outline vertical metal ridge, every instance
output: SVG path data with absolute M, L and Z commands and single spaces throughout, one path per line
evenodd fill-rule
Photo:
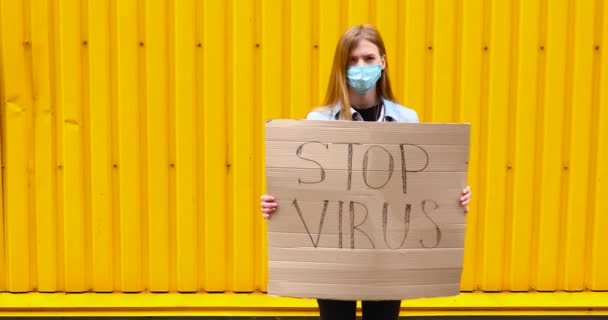
M 264 261 L 261 260 L 263 248 L 262 247 L 262 220 L 253 204 L 258 204 L 258 196 L 262 194 L 263 190 L 262 181 L 263 183 L 262 174 L 264 168 L 261 155 L 265 152 L 263 144 L 263 121 L 262 117 L 263 113 L 262 76 L 262 70 L 264 66 L 262 63 L 262 51 L 266 49 L 266 43 L 262 36 L 261 4 L 262 0 L 253 0 L 253 40 L 255 44 L 253 59 L 253 102 L 254 104 L 252 121 L 253 135 L 253 147 L 252 151 L 253 161 L 252 167 L 254 171 L 252 178 L 253 183 L 252 208 L 251 213 L 253 217 L 252 229 L 253 241 L 253 273 L 252 278 L 253 282 L 252 286 L 253 290 L 260 290 L 263 286 L 262 280 L 264 276 L 262 272 Z
M 452 122 L 454 117 L 454 105 L 458 102 L 453 102 L 453 98 L 457 95 L 454 80 L 457 76 L 455 71 L 457 58 L 456 54 L 457 48 L 456 38 L 457 26 L 457 0 L 443 1 L 441 6 L 437 5 L 429 9 L 426 16 L 430 19 L 427 23 L 427 57 L 429 63 L 427 71 L 430 75 L 428 84 L 430 88 L 425 89 L 425 94 L 432 95 L 426 97 L 429 102 L 424 108 L 431 110 L 425 113 L 431 116 L 425 121 L 440 122 Z M 427 2 L 428 6 L 432 6 L 432 2 Z
M 461 121 L 461 102 L 462 89 L 461 91 L 462 66 L 461 62 L 462 58 L 462 48 L 463 12 L 463 0 L 456 0 L 456 6 L 454 14 L 455 17 L 454 22 L 454 57 L 453 64 L 454 68 L 452 80 L 453 81 L 452 98 L 453 103 L 452 108 L 451 121 L 457 122 Z
M 480 95 L 479 135 L 480 139 L 479 144 L 479 148 L 478 171 L 482 173 L 479 178 L 478 186 L 480 190 L 485 190 L 487 184 L 484 178 L 487 173 L 488 161 L 487 162 L 488 130 L 488 123 L 489 85 L 489 65 L 490 61 L 488 51 L 484 49 L 481 56 L 480 78 L 481 82 Z M 476 284 L 476 288 L 480 290 L 485 290 L 483 273 L 485 272 L 486 266 L 484 263 L 483 254 L 480 254 L 484 247 L 484 241 L 487 232 L 485 229 L 487 211 L 485 210 L 488 201 L 486 192 L 478 201 L 478 206 L 480 213 L 477 223 L 478 234 L 477 241 L 477 249 Z M 491 7 L 490 0 L 482 0 L 482 41 L 481 46 L 488 48 L 490 40 L 489 29 L 490 31 L 490 19 Z
M 518 94 L 519 48 L 520 43 L 519 34 L 519 22 L 520 16 L 519 9 L 519 0 L 511 1 L 511 12 L 509 34 L 510 32 L 509 45 L 509 60 L 510 66 L 508 74 L 508 97 L 507 104 L 514 107 L 507 111 L 506 157 L 505 159 L 506 183 L 504 193 L 505 204 L 503 249 L 504 255 L 502 278 L 502 289 L 510 288 L 510 278 L 513 254 L 511 256 L 512 250 L 514 205 L 514 176 L 519 168 L 515 166 L 515 146 L 517 125 L 516 121 L 517 99 Z
M 156 1 L 144 4 L 146 13 L 145 24 L 145 40 L 147 51 L 145 65 L 147 75 L 146 80 L 146 125 L 147 175 L 147 212 L 147 264 L 148 276 L 144 278 L 147 284 L 146 288 L 152 292 L 169 292 L 170 277 L 175 273 L 169 273 L 169 213 L 169 139 L 168 135 L 169 83 L 168 77 L 169 71 L 167 42 L 168 38 L 167 1 Z
M 194 179 L 197 171 L 195 163 L 197 163 L 194 145 L 195 129 L 194 103 L 195 99 L 194 75 L 193 71 L 195 60 L 195 50 L 194 17 L 195 13 L 193 1 L 175 1 L 174 6 L 174 14 L 176 18 L 174 22 L 175 44 L 175 95 L 174 99 L 175 109 L 176 159 L 175 167 L 176 177 L 176 230 L 177 288 L 178 292 L 196 292 L 195 246 L 196 242 L 195 238 L 196 218 L 195 212 L 196 200 L 196 192 Z
M 234 32 L 233 20 L 234 16 L 233 0 L 224 2 L 225 6 L 224 17 L 226 41 L 224 41 L 225 61 L 225 74 L 228 75 L 225 79 L 225 99 L 226 111 L 224 119 L 227 145 L 226 150 L 226 182 L 225 186 L 226 190 L 226 216 L 224 228 L 225 228 L 226 260 L 226 286 L 223 290 L 234 291 L 235 287 L 234 280 L 234 269 L 233 265 L 234 261 L 233 256 L 234 252 L 233 247 L 234 243 L 233 238 L 232 225 L 234 222 L 232 215 L 234 208 L 233 203 L 234 199 L 233 190 L 234 185 L 232 180 L 234 175 L 234 143 L 233 126 L 232 124 L 234 115 L 232 109 L 234 102 L 233 94 L 234 88 L 231 76 L 234 74 L 234 69 L 233 62 L 235 54 L 232 39 Z
M 229 73 L 224 68 L 229 62 L 226 56 L 227 40 L 224 31 L 227 23 L 225 8 L 221 2 L 205 2 L 203 23 L 204 39 L 204 77 L 203 82 L 205 94 L 203 104 L 203 142 L 205 157 L 204 164 L 204 183 L 205 199 L 209 200 L 204 203 L 205 247 L 203 253 L 205 257 L 205 290 L 215 292 L 227 290 L 227 225 L 226 221 L 229 190 L 227 184 L 228 164 L 228 136 L 226 118 L 222 116 L 227 112 L 227 108 L 222 109 L 223 114 L 216 114 L 214 107 L 227 106 Z
M 434 83 L 433 79 L 434 47 L 434 31 L 433 27 L 434 21 L 434 0 L 427 0 L 425 3 L 425 9 L 424 16 L 425 18 L 424 43 L 428 50 L 425 51 L 424 58 L 424 82 L 423 115 L 420 120 L 424 122 L 428 122 L 437 121 L 433 117 L 433 89 Z
M 205 89 L 204 84 L 204 72 L 208 72 L 204 68 L 205 52 L 202 47 L 205 42 L 203 25 L 204 13 L 204 7 L 201 1 L 195 1 L 194 6 L 194 39 L 196 43 L 194 67 L 195 73 L 194 84 L 195 98 L 194 96 L 195 140 L 195 156 L 197 160 L 195 163 L 197 170 L 195 177 L 196 202 L 195 209 L 195 215 L 197 223 L 195 227 L 195 262 L 196 282 L 195 287 L 197 291 L 205 289 L 205 256 L 203 253 L 205 246 L 204 232 L 205 228 L 204 209 L 204 203 L 209 199 L 205 194 L 204 189 L 204 170 L 206 163 L 205 152 L 203 143 L 204 139 L 204 133 L 206 129 L 203 115 Z
M 377 0 L 368 0 L 368 11 L 367 9 L 368 15 L 368 23 L 377 27 Z
M 6 126 L 5 122 L 6 116 L 6 105 L 5 88 L 6 90 L 4 67 L 4 45 L 3 36 L 0 39 L 0 291 L 7 291 L 6 275 L 7 273 L 7 263 L 5 245 L 6 229 L 5 225 L 7 212 L 6 208 L 5 177 L 5 159 L 6 153 L 5 146 Z M 0 1 L 0 17 L 3 17 L 4 11 L 4 2 Z M 0 18 L 0 34 L 4 34 L 5 27 Z
M 111 151 L 112 147 L 111 132 L 111 106 L 110 55 L 110 35 L 108 26 L 109 14 L 109 4 L 105 1 L 91 1 L 87 7 L 89 35 L 87 39 L 90 52 L 88 63 L 89 72 L 88 79 L 90 86 L 88 99 L 90 108 L 88 115 L 90 153 L 90 182 L 87 189 L 90 193 L 91 203 L 90 211 L 91 217 L 91 262 L 92 266 L 91 287 L 93 291 L 108 292 L 113 291 L 112 280 L 112 227 L 112 158 Z
M 291 60 L 289 61 L 291 74 L 290 88 L 291 98 L 290 102 L 291 106 L 290 118 L 303 118 L 313 106 L 313 100 L 311 96 L 312 88 L 312 75 L 310 71 L 313 67 L 313 47 L 312 43 L 313 37 L 310 25 L 311 5 L 311 1 L 304 1 L 300 2 L 292 2 L 290 7 L 291 15 L 291 40 L 290 44 L 291 48 L 290 55 Z
M 542 183 L 542 159 L 543 155 L 542 148 L 543 143 L 544 123 L 543 118 L 545 106 L 545 101 L 546 53 L 545 49 L 547 42 L 547 32 L 548 14 L 547 10 L 548 0 L 540 0 L 539 7 L 539 22 L 537 74 L 538 75 L 537 90 L 536 126 L 535 152 L 533 200 L 532 223 L 532 238 L 531 253 L 530 288 L 535 290 L 538 289 L 539 260 L 539 255 L 541 250 L 538 237 L 540 226 L 540 213 L 542 202 L 542 196 L 540 190 Z
M 546 93 L 551 93 L 545 96 L 545 102 L 551 108 L 545 108 L 543 116 L 544 124 L 542 154 L 542 186 L 539 228 L 539 244 L 544 249 L 540 253 L 538 278 L 540 291 L 550 291 L 557 290 L 559 277 L 558 270 L 555 266 L 559 263 L 559 247 L 561 202 L 555 200 L 560 197 L 563 174 L 563 144 L 562 140 L 564 103 L 564 90 L 566 66 L 566 39 L 563 34 L 567 29 L 564 22 L 567 18 L 567 0 L 562 1 L 552 1 L 548 9 L 547 58 L 547 65 L 552 67 L 546 69 L 546 82 L 545 87 Z
M 3 91 L 13 91 L 5 93 L 6 100 L 2 101 L 4 108 L 6 137 L 3 141 L 6 145 L 5 153 L 6 191 L 6 207 L 5 226 L 7 234 L 5 239 L 7 270 L 7 286 L 9 291 L 18 292 L 26 292 L 31 289 L 30 285 L 32 278 L 30 271 L 30 252 L 26 252 L 31 246 L 29 219 L 31 219 L 29 178 L 30 174 L 28 154 L 31 143 L 27 129 L 31 118 L 31 86 L 28 82 L 30 78 L 28 72 L 26 53 L 31 42 L 26 33 L 26 14 L 23 2 L 12 3 L 14 12 L 8 9 L 2 11 L 3 15 L 0 19 L 3 31 L 12 25 L 13 29 L 2 36 L 3 46 L 3 58 L 9 63 L 3 64 L 3 74 L 7 79 L 3 82 L 6 86 Z
M 592 102 L 594 46 L 594 0 L 585 2 L 573 2 L 569 5 L 575 7 L 570 11 L 572 16 L 571 37 L 572 56 L 570 64 L 571 71 L 570 84 L 569 111 L 570 130 L 567 138 L 569 167 L 569 183 L 567 192 L 564 196 L 568 198 L 567 205 L 565 209 L 566 234 L 563 260 L 564 264 L 563 284 L 562 289 L 570 291 L 580 291 L 584 289 L 585 257 L 585 239 L 588 232 L 587 228 L 589 187 L 588 175 L 589 171 L 591 140 L 589 135 L 592 124 L 591 111 L 593 107 Z M 577 106 L 588 106 L 585 108 L 577 108 Z
M 487 149 L 485 159 L 485 182 L 487 186 L 493 185 L 495 187 L 486 189 L 484 212 L 488 216 L 483 223 L 484 233 L 484 245 L 481 254 L 484 265 L 481 284 L 485 291 L 501 291 L 504 284 L 502 277 L 504 270 L 505 256 L 504 252 L 505 230 L 504 223 L 508 216 L 505 210 L 505 189 L 508 185 L 507 176 L 505 165 L 508 158 L 506 144 L 509 132 L 508 125 L 510 108 L 508 104 L 509 96 L 509 74 L 511 59 L 510 52 L 511 8 L 509 3 L 502 1 L 491 1 L 489 5 L 489 19 L 488 44 L 481 49 L 488 54 L 488 75 L 487 100 L 488 108 L 486 117 L 487 125 L 486 137 Z
M 479 289 L 478 280 L 480 263 L 477 256 L 478 246 L 481 242 L 481 236 L 478 231 L 480 218 L 482 213 L 479 199 L 483 199 L 483 194 L 479 186 L 481 171 L 478 164 L 481 143 L 480 126 L 478 126 L 481 108 L 480 94 L 482 86 L 481 82 L 482 76 L 482 51 L 480 47 L 482 42 L 483 22 L 483 4 L 481 0 L 474 1 L 463 1 L 462 6 L 462 51 L 461 59 L 458 63 L 462 64 L 462 69 L 468 71 L 461 73 L 461 112 L 460 119 L 471 123 L 469 163 L 467 179 L 475 194 L 475 200 L 470 203 L 470 211 L 467 215 L 467 231 L 465 235 L 465 245 L 466 249 L 464 253 L 463 270 L 461 280 L 461 290 L 472 291 Z
M 84 254 L 81 259 L 83 259 L 83 271 L 84 275 L 83 284 L 83 291 L 89 291 L 93 289 L 92 242 L 92 209 L 91 188 L 90 190 L 92 169 L 91 162 L 91 148 L 95 147 L 88 142 L 91 140 L 91 127 L 90 114 L 91 110 L 90 97 L 90 48 L 89 17 L 88 11 L 89 3 L 85 1 L 81 1 L 79 6 L 81 19 L 80 23 L 79 34 L 81 58 L 80 60 L 81 96 L 81 111 L 82 133 L 81 142 L 83 146 L 83 156 L 82 160 L 83 164 L 83 192 L 84 198 L 83 213 L 83 222 L 84 240 L 83 247 Z
M 141 259 L 141 290 L 149 290 L 149 236 L 148 232 L 149 218 L 149 196 L 147 187 L 149 178 L 148 173 L 149 162 L 147 157 L 149 145 L 147 143 L 148 124 L 147 122 L 149 105 L 148 104 L 146 80 L 148 76 L 147 63 L 147 56 L 149 49 L 149 45 L 146 35 L 146 2 L 143 0 L 138 0 L 136 4 L 137 10 L 136 25 L 137 33 L 137 37 L 140 44 L 137 56 L 138 64 L 137 94 L 140 107 L 139 110 L 139 117 L 131 120 L 139 123 L 139 144 L 140 148 L 138 152 L 140 185 L 140 205 L 141 209 L 139 213 L 140 224 L 139 228 L 141 243 L 140 241 Z
M 319 44 L 320 40 L 319 29 L 319 0 L 311 0 L 311 15 L 310 19 L 311 29 L 311 41 L 312 47 L 310 48 L 311 52 L 311 66 L 310 70 L 311 74 L 311 85 L 310 90 L 311 102 L 311 106 L 309 106 L 309 110 L 315 106 L 320 105 L 319 90 Z
M 397 1 L 396 14 L 396 38 L 394 50 L 395 54 L 394 56 L 388 56 L 388 58 L 391 62 L 391 66 L 389 72 L 391 72 L 391 83 L 393 91 L 400 103 L 406 104 L 406 72 L 405 70 L 407 58 L 405 55 L 407 54 L 406 45 L 408 41 L 406 38 L 406 31 L 409 27 L 409 20 L 405 18 L 407 15 L 407 5 L 402 1 Z
M 57 209 L 56 224 L 56 233 L 57 235 L 55 244 L 57 248 L 57 261 L 56 265 L 57 271 L 57 290 L 61 291 L 65 291 L 66 287 L 65 257 L 64 240 L 64 227 L 63 223 L 64 219 L 64 172 L 63 168 L 65 164 L 63 153 L 64 144 L 63 141 L 63 126 L 62 121 L 63 107 L 61 100 L 63 96 L 62 65 L 61 42 L 60 7 L 58 2 L 52 2 L 51 17 L 53 17 L 51 27 L 53 34 L 53 38 L 51 42 L 53 45 L 53 60 L 51 64 L 54 66 L 54 76 L 53 80 L 54 96 L 53 103 L 55 106 L 55 143 L 56 148 L 55 157 L 57 177 L 56 182 Z
M 138 52 L 143 44 L 138 40 L 137 19 L 137 0 L 130 0 L 117 2 L 117 43 L 118 107 L 117 122 L 118 120 L 119 173 L 121 236 L 121 281 L 124 292 L 142 292 L 141 257 L 141 194 L 140 148 L 141 142 L 139 120 L 142 105 L 138 98 L 139 66 Z
M 176 45 L 175 22 L 177 18 L 175 15 L 175 4 L 177 0 L 171 0 L 167 2 L 166 12 L 167 18 L 167 57 L 168 73 L 167 116 L 166 120 L 168 133 L 168 182 L 169 197 L 168 206 L 168 223 L 167 227 L 168 231 L 169 277 L 169 291 L 174 292 L 178 291 L 177 271 L 178 273 L 177 258 L 177 219 L 176 221 L 177 210 L 176 179 L 177 179 L 175 167 L 177 159 L 176 152 L 176 139 L 175 116 L 176 108 L 175 104 L 176 88 L 175 82 L 176 76 L 175 63 L 176 59 L 175 50 Z
M 112 194 L 111 199 L 112 207 L 112 250 L 113 254 L 112 265 L 112 285 L 115 291 L 122 291 L 121 283 L 122 279 L 121 273 L 122 267 L 122 249 L 120 244 L 121 238 L 120 227 L 121 223 L 120 218 L 120 201 L 119 150 L 118 143 L 119 139 L 118 124 L 118 51 L 117 4 L 117 0 L 109 0 L 108 12 L 109 18 L 108 24 L 109 40 L 109 68 L 110 90 L 110 111 L 111 161 L 112 165 L 111 186 Z
M 291 11 L 292 1 L 283 1 L 282 4 L 282 35 L 281 33 L 282 39 L 282 63 L 283 67 L 282 72 L 283 93 L 282 98 L 282 113 L 281 117 L 284 118 L 293 117 L 291 100 L 292 96 L 291 61 L 291 40 L 292 36 Z
M 535 147 L 535 140 L 538 138 L 535 129 L 538 106 L 537 107 L 538 91 L 538 40 L 539 28 L 538 23 L 540 7 L 540 0 L 535 1 L 523 1 L 518 3 L 517 13 L 518 17 L 516 31 L 518 35 L 517 63 L 513 68 L 517 68 L 516 85 L 513 104 L 515 105 L 513 145 L 513 186 L 512 223 L 515 227 L 511 229 L 510 248 L 511 257 L 505 277 L 509 289 L 515 291 L 527 291 L 530 287 L 530 271 L 532 251 L 530 245 L 532 240 L 533 198 L 535 180 L 534 167 L 536 158 Z
M 31 44 L 24 46 L 24 73 L 28 88 L 26 89 L 30 95 L 29 98 L 30 102 L 27 122 L 26 127 L 27 142 L 26 143 L 26 155 L 27 161 L 26 165 L 27 173 L 27 182 L 29 191 L 28 198 L 27 224 L 28 244 L 27 252 L 29 261 L 29 273 L 30 277 L 28 287 L 35 290 L 38 286 L 37 263 L 37 232 L 35 203 L 37 191 L 35 187 L 35 166 L 34 162 L 35 152 L 35 134 L 33 134 L 35 129 L 35 97 L 33 69 L 33 56 L 32 49 L 33 45 L 31 19 L 31 5 L 30 0 L 25 0 L 22 2 L 23 8 L 23 38 Z
M 584 269 L 583 288 L 590 291 L 593 287 L 593 280 L 592 276 L 593 270 L 592 249 L 594 245 L 593 238 L 594 232 L 593 228 L 595 220 L 595 213 L 598 208 L 596 202 L 598 163 L 597 164 L 598 148 L 598 139 L 600 123 L 599 121 L 600 81 L 600 48 L 602 29 L 602 19 L 603 1 L 595 0 L 595 13 L 593 17 L 594 22 L 593 25 L 594 30 L 593 38 L 594 52 L 592 62 L 592 70 L 591 109 L 590 113 L 591 123 L 589 130 L 590 143 L 588 169 L 588 187 L 589 185 L 587 200 L 588 206 L 588 216 L 586 226 L 584 261 Z
M 591 265 L 592 290 L 604 290 L 608 285 L 608 275 L 604 271 L 608 269 L 608 259 L 605 253 L 605 244 L 608 240 L 608 235 L 605 231 L 605 226 L 608 225 L 608 204 L 605 200 L 605 196 L 608 192 L 608 182 L 602 178 L 608 177 L 608 90 L 600 90 L 598 101 L 598 136 L 595 160 L 597 166 L 596 170 L 595 199 L 594 225 L 593 232 L 593 247 Z M 596 11 L 602 11 L 601 25 L 598 21 L 599 28 L 598 41 L 597 45 L 599 52 L 598 63 L 600 71 L 598 88 L 605 88 L 608 83 L 608 51 L 606 47 L 608 44 L 608 5 L 604 0 Z
M 559 216 L 558 243 L 558 248 L 566 248 L 566 250 L 557 250 L 557 274 L 556 289 L 560 289 L 565 288 L 565 281 L 566 263 L 565 261 L 568 242 L 568 206 L 570 201 L 568 192 L 571 181 L 570 175 L 571 171 L 570 146 L 569 142 L 572 134 L 572 125 L 571 121 L 572 117 L 573 81 L 574 36 L 575 20 L 574 22 L 576 8 L 572 0 L 567 0 L 567 7 L 566 34 L 566 46 L 564 88 L 564 99 L 562 117 L 562 131 L 561 142 L 562 146 L 561 159 L 563 169 L 561 175 Z
M 84 252 L 84 215 L 85 205 L 83 185 L 84 181 L 83 176 L 84 165 L 82 91 L 82 61 L 80 19 L 80 5 L 74 2 L 70 3 L 66 2 L 59 6 L 59 14 L 60 20 L 58 24 L 59 54 L 61 69 L 59 74 L 61 83 L 60 98 L 61 111 L 58 117 L 59 124 L 62 129 L 62 146 L 61 155 L 63 164 L 62 168 L 63 178 L 63 219 L 61 223 L 64 229 L 62 242 L 62 246 L 64 250 L 63 259 L 65 271 L 65 290 L 69 292 L 80 292 L 85 291 L 84 282 L 85 277 Z
M 49 227 L 49 231 L 53 236 L 49 240 L 50 246 L 54 247 L 52 266 L 49 267 L 50 271 L 56 275 L 52 285 L 54 291 L 59 290 L 59 284 L 63 282 L 62 277 L 62 270 L 59 266 L 60 261 L 59 254 L 58 241 L 59 237 L 58 232 L 59 198 L 58 183 L 58 153 L 57 114 L 57 78 L 58 69 L 56 64 L 57 58 L 56 50 L 57 48 L 57 25 L 56 16 L 52 14 L 56 11 L 52 1 L 48 1 L 47 8 L 49 13 L 47 34 L 48 38 L 48 53 L 49 73 L 48 77 L 49 85 L 49 111 L 52 116 L 50 120 L 51 136 L 51 166 L 50 168 L 52 179 L 50 188 L 52 189 L 53 202 L 51 210 L 53 211 L 53 222 Z
M 253 216 L 251 212 L 254 203 L 253 192 L 254 187 L 253 174 L 254 162 L 253 157 L 254 131 L 252 119 L 255 115 L 251 106 L 255 107 L 254 81 L 254 72 L 255 52 L 260 46 L 254 42 L 255 33 L 254 18 L 254 3 L 244 4 L 234 0 L 233 4 L 232 28 L 233 26 L 232 49 L 234 54 L 232 58 L 232 88 L 231 92 L 232 100 L 230 105 L 233 143 L 231 168 L 232 194 L 231 226 L 233 275 L 233 290 L 239 292 L 251 292 L 253 288 L 253 228 Z
M 594 226 L 596 222 L 596 214 L 599 210 L 598 200 L 602 197 L 597 197 L 598 185 L 598 178 L 599 166 L 598 159 L 600 120 L 600 109 L 601 57 L 602 29 L 604 2 L 603 0 L 595 0 L 594 28 L 593 37 L 594 51 L 592 63 L 591 112 L 590 113 L 591 123 L 589 130 L 590 143 L 588 169 L 588 191 L 587 202 L 589 206 L 587 212 L 588 215 L 586 227 L 584 261 L 584 269 L 583 288 L 586 290 L 594 290 L 594 277 L 593 248 L 595 247 L 594 238 L 595 233 Z
M 287 108 L 283 102 L 285 98 L 284 74 L 285 59 L 284 52 L 285 45 L 284 40 L 286 31 L 282 27 L 285 22 L 284 7 L 287 2 L 279 0 L 264 0 L 260 1 L 261 10 L 259 24 L 262 42 L 260 75 L 261 79 L 261 93 L 260 98 L 261 120 L 257 123 L 260 131 L 259 144 L 259 163 L 255 166 L 259 173 L 265 173 L 265 166 L 264 121 L 287 117 L 284 113 Z M 258 290 L 267 291 L 267 239 L 266 234 L 268 225 L 264 222 L 260 222 L 258 230 L 260 234 L 259 253 L 259 261 Z M 260 200 L 257 196 L 266 193 L 266 181 L 265 176 L 260 174 L 261 189 L 256 194 L 256 204 L 254 215 L 259 221 L 261 213 L 257 206 Z

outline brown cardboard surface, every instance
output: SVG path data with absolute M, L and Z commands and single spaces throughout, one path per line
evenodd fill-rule
M 416 298 L 458 295 L 460 286 L 466 216 L 459 203 L 460 192 L 466 185 L 469 150 L 469 124 L 428 124 L 325 121 L 273 120 L 266 123 L 266 160 L 267 192 L 277 199 L 279 208 L 268 223 L 269 283 L 268 293 L 272 295 L 350 300 L 375 300 Z

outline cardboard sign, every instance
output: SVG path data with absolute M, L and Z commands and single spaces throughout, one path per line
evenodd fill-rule
M 349 300 L 385 300 L 458 295 L 460 286 L 466 216 L 459 202 L 462 189 L 466 186 L 469 151 L 469 124 L 428 124 L 339 121 L 273 120 L 266 123 L 266 158 L 267 192 L 278 200 L 279 208 L 268 222 L 269 278 L 268 293 L 272 295 Z

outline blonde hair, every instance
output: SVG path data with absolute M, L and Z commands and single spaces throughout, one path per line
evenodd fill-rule
M 351 107 L 348 90 L 348 85 L 346 79 L 346 71 L 349 65 L 352 51 L 358 44 L 362 40 L 366 40 L 374 44 L 378 49 L 381 58 L 386 56 L 386 52 L 384 43 L 380 34 L 371 24 L 353 26 L 343 34 L 338 43 L 335 50 L 334 59 L 326 94 L 323 104 L 326 107 L 331 107 L 338 103 L 340 104 L 340 119 L 345 120 L 352 120 Z M 379 98 L 384 98 L 395 101 L 394 95 L 391 88 L 388 69 L 388 63 L 386 60 L 386 66 L 382 73 L 380 78 L 376 84 L 376 91 Z

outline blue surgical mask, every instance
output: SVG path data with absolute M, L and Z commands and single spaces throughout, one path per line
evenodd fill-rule
M 347 81 L 349 86 L 354 90 L 360 94 L 364 94 L 377 84 L 376 83 L 381 76 L 382 69 L 380 63 L 375 65 L 359 66 L 352 66 L 348 67 L 347 72 Z

